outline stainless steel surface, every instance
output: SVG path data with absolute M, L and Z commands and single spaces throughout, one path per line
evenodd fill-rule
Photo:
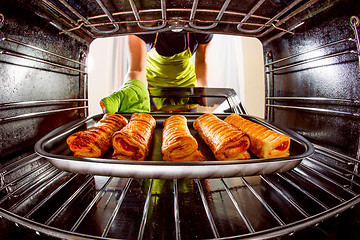
M 111 159 L 112 147 L 102 158 L 80 158 L 74 157 L 68 148 L 66 142 L 66 138 L 72 134 L 78 131 L 87 129 L 100 120 L 103 114 L 98 114 L 76 122 L 66 128 L 62 127 L 53 131 L 39 141 L 35 146 L 35 151 L 43 157 L 48 158 L 51 163 L 59 169 L 70 172 L 85 174 L 120 177 L 143 178 L 176 179 L 194 179 L 245 176 L 264 174 L 272 174 L 278 172 L 285 172 L 297 166 L 303 158 L 310 156 L 314 150 L 310 142 L 294 132 L 288 129 L 283 129 L 258 118 L 247 115 L 243 115 L 243 117 L 264 126 L 287 135 L 291 138 L 290 151 L 290 156 L 282 158 L 263 159 L 259 159 L 252 155 L 252 160 L 240 160 L 216 161 L 210 149 L 192 127 L 193 121 L 202 114 L 181 114 L 187 118 L 190 131 L 197 140 L 199 145 L 199 149 L 205 157 L 205 161 L 197 162 L 170 162 L 162 161 L 161 154 L 161 141 L 163 121 L 172 114 L 156 114 L 152 114 L 156 121 L 156 126 L 150 146 L 149 155 L 145 161 L 117 160 Z M 221 120 L 230 114 L 216 114 Z M 130 119 L 131 115 L 125 113 L 120 114 Z

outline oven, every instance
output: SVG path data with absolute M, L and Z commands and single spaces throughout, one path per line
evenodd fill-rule
M 219 1 L 182 0 L 172 1 L 97 0 L 93 1 L 47 0 L 0 0 L 0 70 L 1 74 L 0 103 L 0 238 L 5 239 L 274 239 L 359 239 L 360 189 L 359 168 L 360 148 L 359 25 L 360 2 L 356 1 L 299 0 Z M 269 170 L 246 171 L 242 168 L 235 174 L 228 174 L 227 166 L 219 164 L 213 174 L 201 171 L 208 165 L 202 166 L 197 173 L 198 166 L 170 165 L 171 174 L 160 165 L 133 164 L 135 171 L 124 172 L 123 168 L 116 167 L 118 174 L 112 174 L 105 162 L 96 162 L 95 167 L 74 171 L 74 163 L 57 159 L 53 154 L 65 150 L 59 143 L 66 132 L 83 124 L 93 124 L 101 115 L 88 115 L 88 84 L 87 61 L 90 44 L 94 39 L 138 33 L 167 31 L 181 28 L 188 31 L 245 36 L 258 38 L 263 44 L 265 95 L 262 103 L 265 107 L 264 117 L 254 120 L 288 133 L 300 143 L 294 165 L 278 166 Z M 162 118 L 179 112 L 191 119 L 207 111 L 223 117 L 230 113 L 238 113 L 252 118 L 233 89 L 223 88 L 185 88 L 181 89 L 163 89 L 156 97 L 182 98 L 191 99 L 200 106 L 197 113 L 184 112 L 178 109 L 151 113 L 160 123 Z

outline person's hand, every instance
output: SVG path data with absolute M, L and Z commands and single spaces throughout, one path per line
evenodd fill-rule
M 104 113 L 129 112 L 150 112 L 150 100 L 149 93 L 147 89 L 143 83 L 140 80 L 132 79 L 126 82 L 119 90 L 114 92 L 110 95 L 100 100 L 100 105 Z

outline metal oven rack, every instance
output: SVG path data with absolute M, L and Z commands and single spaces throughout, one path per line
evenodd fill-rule
M 301 229 L 314 225 L 351 207 L 360 202 L 360 176 L 356 170 L 359 160 L 345 156 L 318 146 L 314 155 L 303 160 L 301 164 L 292 171 L 270 175 L 224 179 L 169 180 L 118 178 L 75 174 L 61 171 L 55 168 L 44 159 L 32 154 L 15 161 L 1 168 L 0 177 L 0 216 L 11 221 L 17 226 L 24 226 L 33 230 L 39 235 L 65 238 L 104 239 L 110 238 L 131 239 L 201 239 L 205 238 L 248 239 L 259 238 L 264 239 L 293 233 Z

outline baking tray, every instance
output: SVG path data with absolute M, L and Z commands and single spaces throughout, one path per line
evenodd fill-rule
M 46 158 L 57 168 L 65 171 L 86 174 L 121 177 L 134 178 L 184 179 L 220 178 L 242 176 L 249 176 L 289 171 L 300 163 L 302 159 L 310 155 L 314 152 L 314 148 L 310 142 L 292 130 L 277 126 L 259 118 L 247 115 L 240 115 L 245 118 L 287 135 L 291 138 L 290 153 L 290 157 L 267 159 L 260 159 L 253 155 L 251 160 L 241 160 L 219 161 L 215 160 L 213 153 L 193 127 L 193 121 L 202 114 L 182 114 L 187 118 L 190 131 L 198 142 L 200 150 L 205 157 L 205 161 L 199 162 L 168 162 L 162 161 L 161 152 L 161 146 L 163 123 L 165 119 L 173 114 L 153 113 L 151 114 L 156 120 L 156 125 L 147 158 L 143 161 L 120 160 L 110 159 L 113 151 L 111 147 L 106 154 L 100 158 L 84 158 L 74 157 L 72 152 L 68 148 L 66 141 L 67 137 L 78 131 L 87 129 L 92 126 L 102 118 L 104 114 L 98 114 L 74 121 L 58 128 L 48 134 L 38 141 L 35 146 L 35 151 L 41 156 Z M 214 114 L 221 119 L 225 119 L 229 114 Z M 131 116 L 130 112 L 122 115 L 129 120 Z

